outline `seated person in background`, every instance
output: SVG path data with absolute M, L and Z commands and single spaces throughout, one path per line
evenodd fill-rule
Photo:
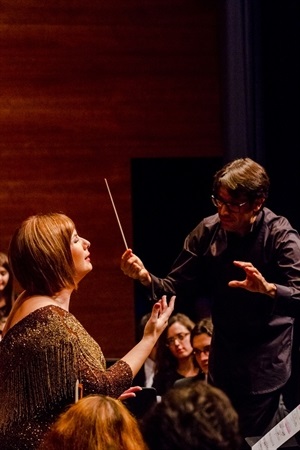
M 156 364 L 155 359 L 156 361 L 156 351 L 157 347 L 156 343 L 151 352 L 142 367 L 133 380 L 133 385 L 136 386 L 136 385 L 144 387 L 152 387 L 154 374 L 155 372 Z M 147 313 L 141 318 L 139 326 L 138 336 L 139 341 L 143 335 L 144 330 L 145 326 L 151 315 L 151 313 Z
M 190 334 L 195 324 L 187 315 L 180 313 L 172 315 L 169 319 L 168 325 L 157 342 L 156 371 L 153 382 L 153 387 L 156 389 L 158 397 L 164 395 L 167 390 L 172 387 L 177 380 L 186 377 L 193 377 L 198 375 L 199 369 L 194 357 L 190 339 Z
M 212 336 L 213 330 L 213 326 L 211 318 L 207 317 L 197 322 L 191 333 L 191 343 L 193 348 L 193 352 L 196 360 L 206 381 L 207 381 L 208 371 L 209 355 Z
M 102 395 L 91 395 L 81 399 L 60 415 L 56 422 L 54 423 L 39 448 L 39 450 L 125 450 L 147 450 L 147 447 L 144 443 L 137 421 L 120 401 L 111 397 Z
M 208 372 L 209 355 L 212 336 L 213 326 L 211 318 L 207 317 L 197 322 L 191 332 L 190 338 L 193 351 L 196 361 L 199 366 L 200 370 L 199 374 L 195 377 L 187 377 L 176 381 L 176 385 L 179 383 L 188 383 L 196 379 L 201 379 L 207 382 Z
M 237 450 L 241 448 L 241 440 L 238 423 L 238 416 L 227 396 L 220 390 L 200 380 L 196 380 L 188 385 L 180 384 L 173 387 L 162 397 L 161 402 L 155 404 L 142 419 L 140 426 L 144 439 L 150 450 Z
M 10 267 L 8 261 L 8 256 L 4 253 L 0 252 L 0 341 L 2 336 L 2 331 L 4 327 L 5 323 L 13 304 L 14 298 L 14 294 L 13 275 Z

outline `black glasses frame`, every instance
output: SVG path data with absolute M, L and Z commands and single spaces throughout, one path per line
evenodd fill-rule
M 232 212 L 240 212 L 240 208 L 249 202 L 247 201 L 237 204 L 237 203 L 226 202 L 217 198 L 216 196 L 212 195 L 211 194 L 211 199 L 213 204 L 216 208 L 220 208 L 225 205 L 228 210 Z
M 207 357 L 209 354 L 211 346 L 209 345 L 205 346 L 202 350 L 200 349 L 194 348 L 193 351 L 194 355 L 200 356 L 203 352 Z

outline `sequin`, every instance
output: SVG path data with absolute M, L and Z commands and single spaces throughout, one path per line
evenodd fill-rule
M 100 393 L 118 398 L 122 392 L 130 387 L 132 382 L 132 372 L 130 366 L 121 359 L 107 370 L 104 356 L 100 347 L 73 315 L 57 306 L 50 305 L 41 308 L 28 315 L 9 330 L 0 343 L 0 446 L 1 450 L 18 450 L 37 449 L 43 435 L 56 418 L 67 406 L 75 401 L 75 387 L 77 379 L 83 386 L 83 396 Z

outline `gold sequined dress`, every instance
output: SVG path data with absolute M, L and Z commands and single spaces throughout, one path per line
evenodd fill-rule
M 132 372 L 130 366 L 121 359 L 107 370 L 104 356 L 99 346 L 72 314 L 59 307 L 50 305 L 41 308 L 31 313 L 11 328 L 0 343 L 0 450 L 18 450 L 37 449 L 44 433 L 60 413 L 75 400 L 75 387 L 77 379 L 83 386 L 83 396 L 100 393 L 117 398 L 123 392 L 130 387 L 132 382 Z

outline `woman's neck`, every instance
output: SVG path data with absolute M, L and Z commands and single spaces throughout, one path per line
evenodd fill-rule
M 73 291 L 73 289 L 64 289 L 57 294 L 51 297 L 50 298 L 59 306 L 68 311 L 69 311 L 69 308 L 70 298 Z
M 56 295 L 52 297 L 44 295 L 30 295 L 25 291 L 22 292 L 14 303 L 13 307 L 10 313 L 3 332 L 3 336 L 8 330 L 21 320 L 31 313 L 35 311 L 40 308 L 51 305 L 58 306 L 64 310 L 69 311 L 69 307 L 70 297 L 73 289 L 64 289 Z
M 192 356 L 190 356 L 186 358 L 180 358 L 178 361 L 178 363 L 177 372 L 182 375 L 186 377 L 189 376 L 194 376 L 198 374 L 199 370 L 199 368 L 195 367 Z
M 63 289 L 57 294 L 52 296 L 36 294 L 29 294 L 24 290 L 17 299 L 15 303 L 16 303 L 17 308 L 24 307 L 27 309 L 34 310 L 40 307 L 53 304 L 54 305 L 59 306 L 64 309 L 68 311 L 69 310 L 69 306 L 72 290 L 67 289 Z

